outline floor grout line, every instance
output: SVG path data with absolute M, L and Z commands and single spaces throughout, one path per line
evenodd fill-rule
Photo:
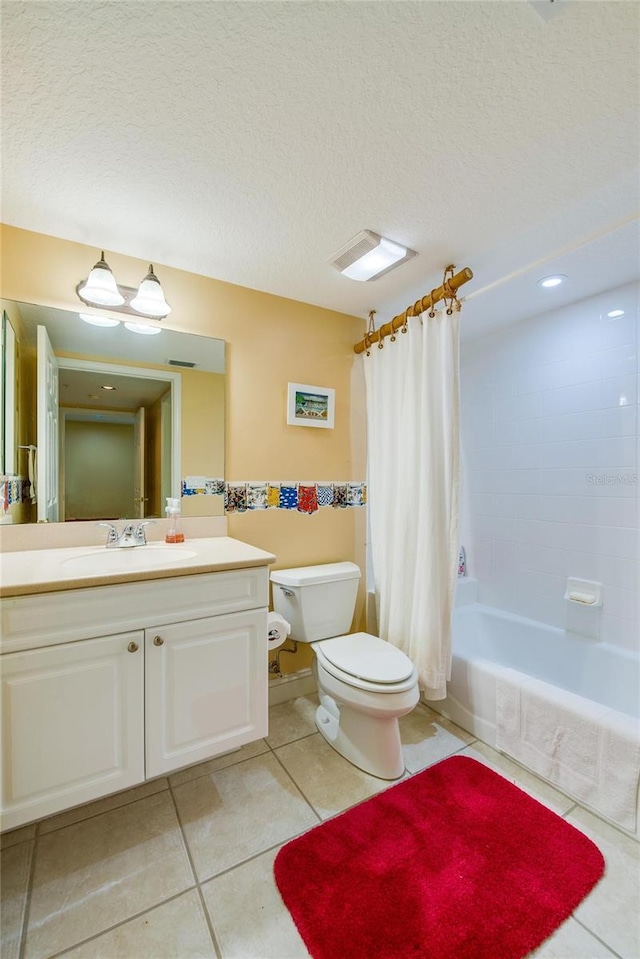
M 167 780 L 167 785 L 155 791 L 143 796 L 133 797 L 127 801 L 103 810 L 89 814 L 80 818 L 53 828 L 42 834 L 43 836 L 52 835 L 60 830 L 87 822 L 104 814 L 110 812 L 125 808 L 133 804 L 144 800 L 167 790 L 169 787 Z M 64 814 L 64 810 L 42 820 L 37 823 L 38 827 L 49 818 L 55 818 Z M 130 789 L 137 789 L 141 786 L 135 786 Z M 117 792 L 110 795 L 115 796 L 120 793 Z M 104 799 L 112 798 L 108 796 Z M 94 800 L 98 802 L 103 800 Z
M 171 783 L 170 778 L 178 773 L 173 773 L 169 774 L 168 789 L 175 789 L 193 782 L 199 779 L 208 777 L 214 773 L 220 772 L 233 767 L 238 766 L 257 758 L 262 755 L 266 755 L 270 747 L 252 756 L 243 757 L 239 758 L 234 762 L 208 770 L 192 777 L 185 779 L 181 782 Z M 213 760 L 208 760 L 204 763 L 211 762 Z M 264 737 L 262 741 L 267 742 Z M 233 756 L 233 753 L 228 754 Z
M 33 839 L 33 846 L 30 864 L 26 895 L 25 907 L 20 938 L 19 959 L 24 959 L 31 908 L 32 895 L 40 833 L 40 822 L 36 822 Z
M 100 937 L 121 927 L 132 921 L 136 920 L 161 907 L 179 898 L 196 889 L 195 885 L 186 888 L 175 894 L 164 899 L 145 909 L 109 926 L 93 935 L 78 941 L 58 952 L 45 955 L 42 959 L 57 959 L 80 946 L 85 945 L 100 938 Z
M 315 807 L 311 802 L 293 776 L 286 767 L 274 749 L 272 752 L 275 759 L 283 770 L 294 786 L 297 791 L 302 797 L 317 818 L 319 822 L 323 821 Z M 300 737 L 304 739 L 309 737 Z
M 169 792 L 180 831 L 183 843 L 190 866 L 194 878 L 196 891 L 199 897 L 208 929 L 217 959 L 222 959 L 222 953 L 211 917 L 205 902 L 198 873 L 192 856 L 187 837 L 174 793 L 170 784 L 169 787 Z
M 624 959 L 626 958 L 613 949 L 611 945 L 604 940 L 594 932 L 582 921 L 576 917 L 574 912 L 572 917 L 579 925 L 595 939 L 608 950 L 615 959 Z

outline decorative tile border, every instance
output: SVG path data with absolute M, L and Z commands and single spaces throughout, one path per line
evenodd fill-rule
M 225 495 L 225 480 L 221 478 L 197 477 L 187 477 L 181 480 L 181 493 L 182 497 L 196 495 Z
M 225 512 L 239 512 L 277 508 L 291 510 L 311 514 L 324 507 L 342 508 L 362 506 L 366 505 L 366 484 L 359 482 L 341 482 L 257 481 L 235 482 L 226 483 L 222 480 L 198 477 L 198 485 L 193 485 L 193 478 L 189 478 L 192 484 L 187 486 L 187 480 L 182 480 L 182 496 L 201 495 L 224 495 Z

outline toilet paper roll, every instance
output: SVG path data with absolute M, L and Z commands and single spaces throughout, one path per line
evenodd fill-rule
M 269 650 L 276 649 L 284 643 L 291 630 L 290 624 L 279 614 L 275 612 L 269 612 L 267 620 L 268 624 L 268 646 Z

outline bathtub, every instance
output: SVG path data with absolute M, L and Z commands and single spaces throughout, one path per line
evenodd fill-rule
M 498 710 L 504 707 L 504 682 L 530 689 L 550 703 L 562 703 L 562 709 L 573 710 L 578 727 L 600 722 L 621 730 L 626 737 L 627 758 L 631 755 L 636 784 L 640 773 L 640 743 L 638 739 L 640 703 L 640 657 L 623 649 L 584 638 L 544 624 L 472 602 L 474 585 L 471 581 L 459 589 L 453 617 L 452 668 L 446 699 L 427 703 L 487 744 L 506 753 L 572 796 L 566 782 L 540 772 L 547 767 L 530 763 L 516 751 L 504 748 L 504 711 L 501 734 Z M 640 815 L 636 785 L 632 823 L 629 814 L 623 822 L 595 803 L 584 802 L 584 796 L 574 795 L 577 800 L 633 834 L 639 835 Z

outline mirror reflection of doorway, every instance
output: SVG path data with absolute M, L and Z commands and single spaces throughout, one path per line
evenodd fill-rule
M 163 516 L 163 497 L 170 496 L 177 482 L 179 490 L 180 438 L 176 424 L 180 418 L 181 398 L 179 374 L 155 370 L 59 357 L 59 372 L 56 394 L 59 434 L 43 447 L 50 455 L 38 456 L 38 479 L 50 468 L 55 469 L 57 490 L 56 515 L 47 515 L 47 521 L 113 520 L 122 518 Z
M 68 411 L 64 417 L 61 458 L 65 466 L 64 496 L 63 501 L 65 521 L 94 519 L 103 520 L 137 515 L 134 505 L 134 470 L 135 458 L 133 417 L 129 415 L 128 421 L 112 422 L 107 415 L 104 420 L 96 419 L 75 418 L 72 411 Z

